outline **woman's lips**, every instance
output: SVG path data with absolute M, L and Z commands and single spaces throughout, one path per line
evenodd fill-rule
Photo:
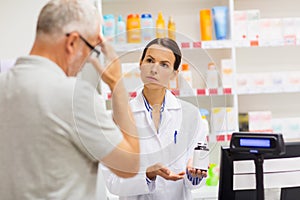
M 157 79 L 153 77 L 147 76 L 146 78 L 149 80 L 153 81 L 157 81 Z

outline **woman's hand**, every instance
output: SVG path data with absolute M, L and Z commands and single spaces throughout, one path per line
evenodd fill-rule
M 156 176 L 160 176 L 167 180 L 169 180 L 176 181 L 184 178 L 185 173 L 184 171 L 177 174 L 173 172 L 166 167 L 159 163 L 157 163 L 147 168 L 146 172 L 146 176 L 151 180 L 155 180 L 156 178 Z
M 192 167 L 192 160 L 190 159 L 187 166 L 187 171 L 194 179 L 195 177 L 202 178 L 206 178 L 207 176 L 207 171 L 205 170 L 197 169 Z

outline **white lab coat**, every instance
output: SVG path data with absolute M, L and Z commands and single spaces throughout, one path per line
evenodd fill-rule
M 178 99 L 168 90 L 165 97 L 165 107 L 162 113 L 162 119 L 158 133 L 157 133 L 150 115 L 145 106 L 142 93 L 140 93 L 130 103 L 139 131 L 140 140 L 141 162 L 140 172 L 135 177 L 126 179 L 120 178 L 113 174 L 107 168 L 102 167 L 108 190 L 113 194 L 120 196 L 120 199 L 124 199 L 137 200 L 137 199 L 166 200 L 170 199 L 175 200 L 185 200 L 192 199 L 190 190 L 199 186 L 193 186 L 187 178 L 177 181 L 167 181 L 158 175 L 154 185 L 152 182 L 148 188 L 145 174 L 147 167 L 159 162 L 166 166 L 173 172 L 178 173 L 186 170 L 187 162 L 192 156 L 194 148 L 199 141 L 205 141 L 206 138 L 202 130 L 203 126 L 201 116 L 197 107 L 191 104 Z

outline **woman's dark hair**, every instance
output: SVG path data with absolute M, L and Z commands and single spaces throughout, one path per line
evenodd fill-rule
M 182 58 L 181 52 L 179 47 L 175 41 L 169 38 L 157 38 L 155 39 L 154 39 L 148 43 L 143 51 L 141 58 L 141 60 L 142 62 L 144 58 L 149 47 L 155 44 L 157 44 L 166 48 L 170 49 L 173 53 L 175 57 L 175 61 L 174 64 L 173 69 L 176 70 L 179 68 L 181 61 L 181 56 Z

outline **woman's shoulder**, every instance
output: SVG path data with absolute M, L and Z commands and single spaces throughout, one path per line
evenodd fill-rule
M 181 99 L 179 99 L 179 101 L 181 105 L 183 112 L 199 113 L 199 108 L 197 107 L 193 104 L 189 102 L 185 101 Z

